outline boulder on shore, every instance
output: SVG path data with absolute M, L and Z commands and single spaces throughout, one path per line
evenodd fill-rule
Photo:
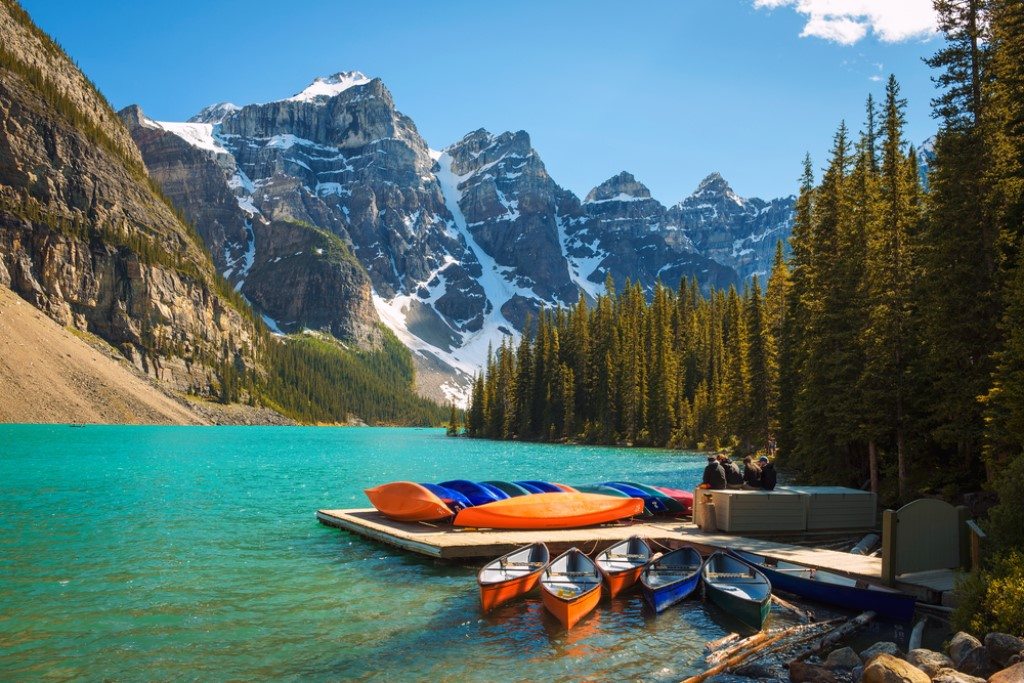
M 958 667 L 963 658 L 974 648 L 983 646 L 981 641 L 966 632 L 961 631 L 955 634 L 951 640 L 948 649 L 948 653 L 954 664 Z
M 986 683 L 985 679 L 972 676 L 958 671 L 952 668 L 944 668 L 933 674 L 932 683 Z
M 822 665 L 828 669 L 852 669 L 861 665 L 862 661 L 855 651 L 849 647 L 845 647 L 831 652 Z
M 986 679 L 1000 669 L 993 663 L 989 655 L 987 648 L 981 646 L 971 649 L 957 664 L 957 669 L 970 675 Z
M 988 679 L 989 683 L 1024 683 L 1024 662 L 1020 662 L 995 673 Z
M 939 670 L 947 668 L 954 668 L 954 663 L 948 656 L 942 653 L 922 648 L 918 648 L 907 652 L 906 661 L 927 673 L 930 677 L 934 677 Z
M 874 644 L 860 652 L 860 658 L 866 663 L 879 654 L 887 654 L 896 657 L 902 656 L 896 643 L 889 641 L 882 641 Z
M 891 655 L 883 653 L 875 656 L 866 666 L 861 679 L 862 683 L 931 683 L 930 677 L 923 671 L 903 660 Z
M 1006 633 L 990 633 L 985 636 L 984 644 L 993 662 L 1000 667 L 1007 667 L 1020 661 L 1020 657 L 1024 650 L 1024 640 Z M 1019 658 L 1015 661 L 1010 661 L 1014 656 Z
M 789 663 L 789 674 L 791 683 L 840 683 L 835 675 L 825 667 L 800 661 L 793 661 Z

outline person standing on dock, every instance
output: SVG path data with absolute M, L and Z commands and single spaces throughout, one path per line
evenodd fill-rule
M 704 471 L 702 484 L 711 489 L 717 490 L 726 489 L 727 487 L 726 473 L 716 456 L 712 455 L 708 457 L 708 463 Z

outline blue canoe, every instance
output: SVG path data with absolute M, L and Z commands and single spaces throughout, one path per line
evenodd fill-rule
M 871 585 L 832 572 L 809 568 L 786 562 L 775 562 L 757 554 L 735 550 L 728 550 L 732 556 L 757 569 L 767 576 L 774 588 L 814 601 L 857 611 L 874 611 L 880 618 L 906 623 L 913 619 L 916 599 L 912 596 L 893 589 Z
M 641 575 L 640 582 L 643 596 L 649 605 L 657 612 L 661 612 L 690 595 L 700 583 L 700 574 L 703 561 L 700 553 L 688 545 L 667 554 L 648 564 Z
M 497 489 L 485 487 L 475 482 L 467 480 L 451 480 L 449 481 L 441 482 L 440 486 L 451 489 L 460 493 L 470 500 L 473 506 L 477 506 L 503 499 L 508 498 L 508 495 L 500 491 L 496 493 Z
M 529 490 L 531 487 L 542 493 L 547 492 L 564 492 L 562 489 L 549 482 L 537 480 L 526 480 L 524 481 L 515 481 L 516 484 Z
M 463 494 L 453 489 L 448 488 L 444 486 L 430 483 L 421 483 L 420 485 L 427 489 L 432 493 L 442 499 L 445 504 L 455 512 L 473 506 L 473 503 Z
M 532 494 L 541 493 L 546 492 L 541 489 L 525 481 L 516 481 L 515 484 L 521 487 L 527 491 Z
M 474 482 L 481 486 L 500 499 L 512 497 L 513 496 L 500 487 L 495 486 L 488 482 Z
M 509 481 L 489 480 L 481 483 L 500 489 L 510 497 L 516 497 L 530 494 L 531 492 L 519 485 Z
M 599 485 L 616 489 L 627 494 L 631 497 L 643 499 L 646 512 L 652 514 L 666 514 L 669 510 L 660 496 L 655 496 L 647 492 L 625 483 L 621 482 L 605 482 Z

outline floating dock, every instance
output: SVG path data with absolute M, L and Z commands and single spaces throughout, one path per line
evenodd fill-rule
M 880 558 L 721 533 L 704 532 L 691 522 L 673 519 L 604 525 L 577 529 L 549 530 L 480 530 L 425 523 L 406 523 L 390 520 L 373 508 L 316 511 L 317 519 L 323 524 L 345 530 L 382 543 L 432 558 L 460 561 L 476 561 L 492 559 L 524 545 L 543 540 L 555 555 L 574 546 L 590 554 L 616 541 L 639 535 L 665 548 L 675 548 L 688 543 L 705 553 L 730 547 L 805 566 L 831 571 L 873 584 L 881 584 L 882 562 Z M 899 576 L 896 587 L 927 603 L 942 604 L 944 593 L 953 590 L 956 575 L 951 569 Z

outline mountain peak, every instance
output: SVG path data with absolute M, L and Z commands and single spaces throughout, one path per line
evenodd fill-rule
M 651 198 L 650 190 L 642 183 L 636 180 L 631 173 L 624 171 L 610 178 L 591 190 L 585 198 L 584 203 L 593 203 L 607 201 L 631 201 Z
M 240 109 L 240 107 L 230 102 L 221 102 L 206 106 L 188 120 L 191 123 L 209 123 L 213 124 L 220 123 L 230 114 Z
M 317 77 L 305 89 L 285 101 L 314 102 L 333 97 L 352 87 L 365 84 L 373 80 L 361 72 L 357 71 L 345 71 L 326 76 Z
M 716 171 L 711 173 L 702 180 L 691 197 L 705 200 L 720 197 L 731 201 L 739 205 L 743 205 L 745 200 L 739 197 L 720 173 Z

